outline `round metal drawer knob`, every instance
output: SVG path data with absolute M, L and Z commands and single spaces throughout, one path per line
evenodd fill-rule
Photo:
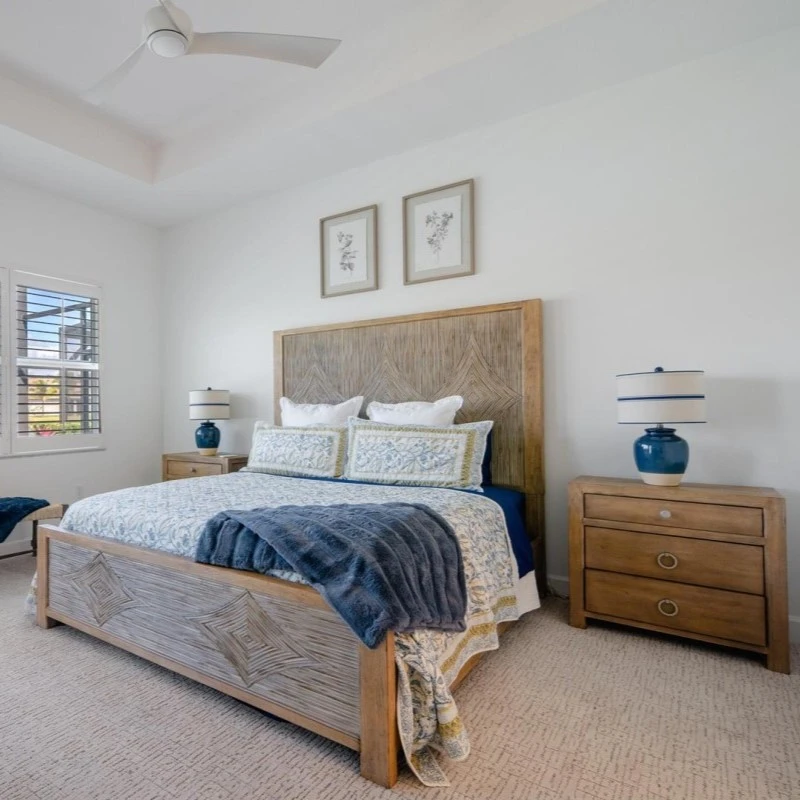
M 191 473 L 195 473 L 197 472 L 197 468 L 196 467 L 192 467 L 191 469 Z
M 666 509 L 659 511 L 659 516 L 663 519 L 669 519 L 673 516 L 672 515 L 670 511 Z
M 663 615 L 669 617 L 673 617 L 678 614 L 679 610 L 678 604 L 669 599 L 661 599 L 657 605 L 658 611 Z
M 679 563 L 679 559 L 674 554 L 667 552 L 663 552 L 658 554 L 656 559 L 657 563 L 661 568 L 669 570 L 675 569 Z

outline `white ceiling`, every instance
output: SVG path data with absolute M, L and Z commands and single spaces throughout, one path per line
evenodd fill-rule
M 310 93 L 321 99 L 334 95 L 338 102 L 353 102 L 419 78 L 596 4 L 597 0 L 351 0 L 178 0 L 177 5 L 189 14 L 196 30 L 264 31 L 341 38 L 344 43 L 320 71 L 256 59 L 202 55 L 173 60 L 161 59 L 148 52 L 107 104 L 106 112 L 155 140 L 170 141 L 242 113 L 252 118 L 255 108 L 297 112 L 297 97 Z M 120 63 L 141 41 L 141 26 L 145 13 L 157 0 L 27 0 L 0 5 L 0 60 L 22 75 L 63 96 L 76 98 Z
M 0 3 L 0 172 L 160 225 L 168 225 L 260 192 L 283 188 L 430 141 L 733 46 L 800 23 L 798 0 L 324 0 L 179 0 L 178 5 L 190 15 L 196 30 L 253 30 L 341 38 L 344 43 L 318 71 L 250 58 L 197 56 L 166 61 L 148 53 L 101 110 L 82 101 L 81 94 L 113 68 L 139 43 L 142 18 L 154 0 L 23 0 Z

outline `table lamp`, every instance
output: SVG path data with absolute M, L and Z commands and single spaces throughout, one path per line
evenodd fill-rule
M 201 455 L 210 456 L 216 455 L 220 441 L 220 431 L 211 420 L 230 419 L 230 392 L 226 390 L 214 390 L 209 387 L 205 390 L 195 390 L 189 392 L 190 420 L 205 420 L 197 429 L 195 433 L 195 440 L 198 451 Z
M 622 424 L 643 424 L 656 426 L 646 428 L 646 433 L 634 442 L 634 457 L 641 479 L 648 484 L 662 486 L 679 486 L 688 464 L 689 452 L 688 443 L 675 434 L 675 429 L 667 425 L 705 422 L 704 372 L 696 370 L 688 371 L 669 371 L 657 366 L 654 371 L 617 375 L 618 422 Z

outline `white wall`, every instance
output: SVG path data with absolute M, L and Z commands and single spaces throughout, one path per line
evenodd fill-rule
M 83 496 L 128 486 L 153 482 L 159 478 L 162 436 L 159 364 L 159 243 L 157 230 L 118 218 L 64 199 L 5 180 L 0 180 L 0 266 L 16 267 L 58 277 L 80 279 L 103 285 L 101 358 L 104 364 L 102 417 L 106 450 L 93 452 L 0 458 L 0 496 L 35 496 L 55 502 L 72 502 L 78 498 L 78 486 Z M 30 533 L 30 524 L 20 525 L 0 548 L 0 555 L 18 550 Z
M 797 156 L 800 84 L 800 35 L 794 31 L 437 143 L 173 229 L 164 236 L 164 408 L 166 449 L 191 448 L 193 424 L 186 419 L 186 391 L 209 385 L 233 390 L 235 420 L 223 424 L 223 446 L 246 453 L 253 419 L 272 417 L 272 330 L 306 325 L 534 297 L 545 300 L 547 516 L 550 573 L 559 577 L 567 573 L 566 483 L 580 473 L 633 476 L 631 445 L 637 431 L 615 424 L 614 373 L 655 367 L 702 368 L 708 372 L 710 424 L 681 430 L 693 446 L 688 480 L 775 486 L 788 497 L 790 526 L 791 608 L 800 616 L 800 428 L 796 419 L 800 405 L 800 281 L 796 259 L 800 250 L 800 161 Z M 405 194 L 468 177 L 476 177 L 477 276 L 409 287 L 402 286 L 401 198 Z M 379 203 L 380 291 L 340 298 L 319 300 L 318 218 L 375 202 Z

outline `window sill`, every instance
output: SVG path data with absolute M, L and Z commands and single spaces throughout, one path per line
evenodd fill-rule
M 71 453 L 71 454 L 87 452 L 103 451 L 107 448 L 104 446 L 91 446 L 87 447 L 64 448 L 49 450 L 43 450 L 19 453 L 12 453 L 0 454 L 0 460 L 5 459 L 23 458 L 41 456 L 48 456 Z

